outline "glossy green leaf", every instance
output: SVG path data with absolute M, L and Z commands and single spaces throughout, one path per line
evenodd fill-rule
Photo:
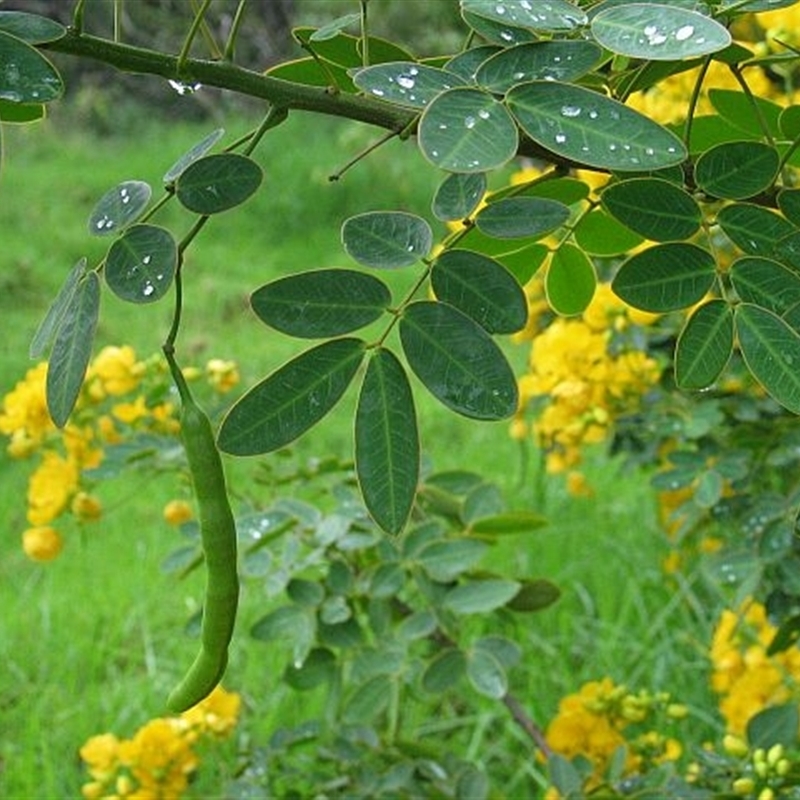
M 52 19 L 35 14 L 19 11 L 0 11 L 0 31 L 15 37 L 33 45 L 54 41 L 64 36 L 66 32 L 64 26 Z
M 438 400 L 455 412 L 475 419 L 498 420 L 511 416 L 517 408 L 518 398 L 517 384 L 514 374 L 503 353 L 484 329 L 458 309 L 441 302 L 418 301 L 407 306 L 400 320 L 400 334 L 403 348 L 409 364 L 419 379 Z
M 547 519 L 533 512 L 519 511 L 508 511 L 478 518 L 471 521 L 468 528 L 472 533 L 484 536 L 494 536 L 524 533 L 528 533 L 547 524 Z
M 407 642 L 429 637 L 436 629 L 438 624 L 435 615 L 430 611 L 425 610 L 413 613 L 407 617 L 397 626 L 396 631 L 397 638 L 402 642 Z
M 347 724 L 365 725 L 385 710 L 392 696 L 392 679 L 385 675 L 378 675 L 356 689 L 346 702 L 342 714 L 342 721 Z
M 318 29 L 308 26 L 293 28 L 292 35 L 297 41 L 310 44 L 308 49 L 313 51 L 318 58 L 338 67 L 353 68 L 360 68 L 364 62 L 362 50 L 363 44 L 361 35 L 340 34 L 334 37 L 312 40 Z M 414 59 L 411 53 L 393 42 L 380 37 L 371 36 L 368 40 L 370 62 L 374 64 L 397 61 L 409 61 Z
M 515 191 L 521 196 L 539 197 L 556 200 L 568 206 L 572 206 L 587 198 L 590 193 L 590 188 L 584 181 L 569 177 L 549 177 L 543 180 L 537 177 L 529 183 L 514 187 Z M 498 191 L 493 197 L 503 193 Z
M 162 180 L 166 184 L 171 184 L 193 163 L 207 154 L 225 133 L 224 128 L 218 128 L 206 136 L 176 160 L 164 175 Z
M 497 256 L 497 260 L 514 276 L 519 284 L 523 286 L 530 280 L 545 261 L 550 252 L 546 245 L 535 243 Z
M 505 239 L 543 236 L 557 229 L 566 223 L 570 215 L 570 209 L 560 201 L 537 197 L 507 197 L 491 203 L 483 208 L 476 216 L 475 223 L 481 232 L 491 237 Z
M 545 277 L 545 290 L 548 302 L 557 313 L 566 316 L 570 316 L 582 313 L 590 303 L 595 291 L 597 280 L 593 264 L 580 248 L 565 243 L 552 255 Z
M 687 156 L 683 143 L 675 134 L 625 105 L 584 87 L 553 81 L 536 81 L 515 86 L 506 97 L 506 103 L 526 134 L 544 148 L 575 163 L 618 171 L 641 171 L 654 170 L 681 163 Z
M 601 208 L 596 208 L 581 218 L 575 227 L 573 233 L 575 242 L 583 252 L 589 255 L 606 257 L 628 253 L 632 249 L 642 243 L 643 237 L 620 222 Z
M 411 390 L 404 368 L 394 354 L 388 350 L 380 348 L 371 356 L 360 394 L 355 421 L 355 442 L 356 470 L 361 490 L 367 509 L 381 528 L 391 534 L 398 534 L 404 527 L 412 508 L 419 478 L 420 462 L 420 449 L 415 407 Z
M 346 69 L 336 64 L 329 63 L 312 57 L 305 57 L 280 63 L 263 73 L 269 77 L 309 86 L 327 87 L 336 86 L 338 91 L 352 93 L 356 92 L 356 88 Z
M 122 183 L 106 192 L 97 203 L 90 214 L 88 222 L 89 233 L 95 235 L 107 235 L 118 232 L 123 228 L 135 222 L 144 212 L 151 197 L 151 187 L 146 182 L 130 180 Z
M 437 298 L 458 308 L 478 323 L 490 333 L 512 333 L 522 329 L 526 324 L 528 313 L 527 299 L 519 283 L 499 262 L 482 254 L 460 249 L 447 250 L 437 259 L 431 272 L 431 283 Z
M 418 143 L 423 154 L 432 164 L 447 171 L 469 173 L 488 171 L 500 167 L 515 156 L 518 145 L 518 131 L 513 119 L 503 104 L 489 93 L 475 88 L 456 88 L 439 94 L 425 109 L 418 126 Z
M 790 140 L 794 140 L 800 136 L 800 106 L 796 105 L 792 105 L 782 109 L 779 118 L 779 129 L 783 137 Z
M 505 605 L 517 594 L 521 587 L 517 581 L 498 579 L 488 579 L 479 581 L 472 581 L 457 586 L 449 590 L 444 596 L 442 603 L 443 608 L 457 614 L 467 615 L 472 614 L 482 614 L 490 612 Z
M 761 257 L 744 257 L 734 261 L 729 270 L 730 278 L 740 300 L 763 307 L 781 316 L 800 301 L 800 275 L 795 271 L 774 260 Z
M 324 41 L 336 37 L 349 26 L 359 24 L 362 16 L 358 13 L 351 13 L 337 18 L 314 31 L 309 38 L 309 41 L 314 42 Z
M 800 189 L 785 189 L 780 190 L 777 198 L 779 208 L 790 223 L 796 226 L 800 226 Z M 792 231 L 787 231 L 782 235 L 787 235 Z
M 770 706 L 759 711 L 748 720 L 746 728 L 747 742 L 752 749 L 759 748 L 767 750 L 778 744 L 782 745 L 785 749 L 793 748 L 797 739 L 797 731 L 800 724 L 800 714 L 796 705 L 787 702 L 787 704 Z
M 43 118 L 45 114 L 45 108 L 43 104 L 18 103 L 7 100 L 0 99 L 0 121 L 15 124 L 24 124 L 37 121 Z
M 715 110 L 732 126 L 756 138 L 760 138 L 768 134 L 775 138 L 780 138 L 781 133 L 779 121 L 783 108 L 778 104 L 760 97 L 746 95 L 740 90 L 709 88 L 708 97 Z
M 432 204 L 432 210 L 437 219 L 444 221 L 453 221 L 467 219 L 477 207 L 487 190 L 487 179 L 485 173 L 454 173 L 447 175 L 437 189 Z
M 800 414 L 800 336 L 782 319 L 772 312 L 755 305 L 742 303 L 735 310 L 736 332 L 741 353 L 750 372 L 773 399 L 793 413 Z
M 451 648 L 440 652 L 428 665 L 423 673 L 421 681 L 423 689 L 427 692 L 433 694 L 439 694 L 453 689 L 466 673 L 466 657 L 462 651 Z
M 492 45 L 481 45 L 463 51 L 447 61 L 444 66 L 447 71 L 457 74 L 461 77 L 468 83 L 474 83 L 476 78 L 477 71 L 483 62 L 494 54 L 501 52 L 505 48 Z
M 283 676 L 284 681 L 292 688 L 298 691 L 308 691 L 332 680 L 336 673 L 336 659 L 334 654 L 331 650 L 324 648 L 315 648 L 309 652 L 304 661 L 298 666 L 293 663 L 288 665 L 285 670 Z
M 646 4 L 632 3 L 611 8 L 607 8 L 594 16 L 591 22 L 591 32 L 598 42 L 613 53 L 647 61 L 660 60 L 671 61 L 698 57 L 724 50 L 731 42 L 731 35 L 725 27 L 708 16 L 668 4 Z
M 688 239 L 699 230 L 702 216 L 700 207 L 693 197 L 683 189 L 668 181 L 658 178 L 633 178 L 609 184 L 601 193 L 601 201 L 604 209 L 629 228 L 647 239 L 663 242 Z
M 318 338 L 333 337 L 351 332 L 367 325 L 379 318 L 391 303 L 391 292 L 385 284 L 374 276 L 347 269 L 323 269 L 289 275 L 262 286 L 251 295 L 250 302 L 255 313 L 266 324 L 284 333 L 301 338 Z
M 612 283 L 613 291 L 628 304 L 643 310 L 655 312 L 668 312 L 688 307 L 700 301 L 710 289 L 715 279 L 715 260 L 711 253 L 693 244 L 680 242 L 673 242 L 656 245 L 632 256 L 621 267 Z
M 476 539 L 460 538 L 456 539 L 432 542 L 421 550 L 417 557 L 418 562 L 432 580 L 443 583 L 449 583 L 453 581 L 480 561 L 489 547 L 486 543 Z
M 474 649 L 467 653 L 466 669 L 467 677 L 471 685 L 478 693 L 496 700 L 502 699 L 508 691 L 508 681 L 505 670 L 496 657 L 489 651 L 482 649 Z
M 550 0 L 546 3 L 538 3 L 527 0 L 461 0 L 462 10 L 502 24 L 508 24 L 537 31 L 569 31 L 586 24 L 587 18 L 584 12 L 575 5 L 565 0 Z
M 676 383 L 683 390 L 702 390 L 712 385 L 723 371 L 729 360 L 733 350 L 734 338 L 733 310 L 729 304 L 721 300 L 712 300 L 698 307 L 685 324 L 678 338 L 674 359 Z
M 502 94 L 521 82 L 540 79 L 568 82 L 576 80 L 594 68 L 602 56 L 602 50 L 595 43 L 582 40 L 554 40 L 523 44 L 503 50 L 484 61 L 475 74 L 475 79 L 480 86 L 493 93 Z
M 703 153 L 697 161 L 695 167 L 695 180 L 700 188 L 713 197 L 735 200 L 749 198 L 768 188 L 775 180 L 778 170 L 780 158 L 776 149 L 760 142 L 748 141 L 734 141 L 720 144 Z
M 800 231 L 795 230 L 794 232 L 782 237 L 773 243 L 772 256 L 777 260 L 792 268 L 794 270 L 800 272 Z
M 737 247 L 747 254 L 767 256 L 772 253 L 776 241 L 793 232 L 794 228 L 784 217 L 762 206 L 750 203 L 733 203 L 724 207 L 718 212 L 716 220 L 724 232 Z
M 561 592 L 557 585 L 545 579 L 524 580 L 518 594 L 507 604 L 507 608 L 518 613 L 532 613 L 540 611 L 553 605 L 561 597 Z
M 224 419 L 218 437 L 218 445 L 222 451 L 235 455 L 257 455 L 274 451 L 294 440 L 323 418 L 339 400 L 351 382 L 364 356 L 365 345 L 360 339 L 342 338 L 328 341 L 313 348 L 294 358 L 251 389 L 235 403 Z
M 168 230 L 153 225 L 139 224 L 128 228 L 111 246 L 106 257 L 104 271 L 106 283 L 116 295 L 127 302 L 138 303 L 150 303 L 161 299 L 172 285 L 178 261 L 177 244 Z
M 506 669 L 511 669 L 519 663 L 522 657 L 522 652 L 519 646 L 512 640 L 500 635 L 487 635 L 473 641 L 471 648 L 474 651 L 480 651 L 491 653 L 502 667 Z
M 85 257 L 79 260 L 71 269 L 60 289 L 34 334 L 29 347 L 29 355 L 31 359 L 37 359 L 42 356 L 48 347 L 70 307 L 76 289 L 86 270 L 87 261 Z
M 372 267 L 389 269 L 408 266 L 427 256 L 433 244 L 433 233 L 427 221 L 411 213 L 392 211 L 365 212 L 349 218 L 344 223 L 341 230 L 341 238 L 345 251 L 358 263 Z
M 46 395 L 48 411 L 56 426 L 64 427 L 76 403 L 90 358 L 100 305 L 100 285 L 96 271 L 89 271 L 80 277 L 66 304 L 61 321 L 56 333 L 48 364 L 46 380 Z
M 183 206 L 198 214 L 212 214 L 219 213 L 239 205 L 249 198 L 258 188 L 262 181 L 263 173 L 260 166 L 254 161 L 246 156 L 230 153 L 222 153 L 202 157 L 194 161 L 182 171 L 176 182 L 176 195 Z
M 424 108 L 443 91 L 465 85 L 465 81 L 458 75 L 445 70 L 424 65 L 412 61 L 381 64 L 364 68 L 354 73 L 353 80 L 358 88 L 377 98 L 400 105 L 416 108 Z
M 477 34 L 488 42 L 503 47 L 512 46 L 535 41 L 538 37 L 531 30 L 479 16 L 468 11 L 462 9 L 462 16 L 467 25 L 474 30 Z
M 64 86 L 61 76 L 52 63 L 35 48 L 16 36 L 0 31 L 0 64 L 3 68 L 0 72 L 0 98 L 17 103 L 45 103 L 58 99 L 63 94 Z

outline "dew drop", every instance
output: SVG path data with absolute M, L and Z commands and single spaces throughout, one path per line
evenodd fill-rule
M 373 95 L 380 97 L 384 96 L 384 92 L 382 89 L 376 88 L 371 89 Z
M 142 261 L 144 265 L 146 265 L 150 264 L 151 260 L 151 255 L 147 255 L 143 257 Z
M 559 133 L 561 134 L 556 134 L 555 139 L 556 143 L 562 144 L 565 143 L 567 138 L 566 135 Z
M 676 31 L 675 35 L 676 41 L 683 41 L 687 39 L 693 35 L 694 31 L 694 27 L 691 25 L 684 25 Z
M 154 293 L 155 288 L 149 280 L 145 285 L 142 290 L 143 295 L 148 297 Z
M 407 73 L 411 76 L 416 76 L 419 74 L 419 70 L 415 67 L 411 67 Z
M 514 39 L 513 35 L 510 32 L 506 31 L 501 31 L 499 35 L 503 40 L 508 42 L 512 42 Z
M 169 78 L 168 83 L 179 95 L 183 96 L 192 94 L 201 88 L 201 83 L 187 83 L 170 79 Z
M 480 109 L 478 113 L 478 116 L 482 119 L 486 120 L 490 118 L 490 112 L 484 109 Z
M 527 0 L 520 0 L 520 7 L 527 11 L 531 11 L 532 9 L 531 3 Z
M 471 129 L 475 127 L 476 121 L 475 117 L 471 116 L 467 116 L 464 121 L 465 128 Z
M 499 15 L 503 15 L 506 13 L 506 9 L 504 5 L 498 3 L 495 7 L 495 12 Z
M 562 116 L 567 117 L 578 117 L 581 113 L 581 107 L 566 105 L 561 107 L 561 112 Z
M 524 78 L 525 77 L 525 73 L 521 71 L 516 71 L 512 76 L 514 80 L 520 80 Z
M 599 115 L 597 111 L 596 110 L 593 110 L 589 111 L 588 115 L 590 119 L 597 119 Z
M 645 150 L 646 155 L 653 156 L 655 153 L 654 149 L 651 147 L 647 147 Z
M 440 123 L 438 126 L 439 130 L 446 130 L 448 126 L 444 123 Z
M 407 75 L 400 75 L 397 79 L 398 85 L 405 89 L 413 89 L 415 85 L 415 81 L 414 78 Z

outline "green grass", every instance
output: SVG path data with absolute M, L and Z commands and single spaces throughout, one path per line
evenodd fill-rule
M 0 797 L 75 797 L 84 778 L 76 752 L 87 736 L 109 730 L 125 736 L 163 709 L 165 695 L 194 654 L 195 641 L 176 635 L 202 593 L 201 574 L 180 583 L 160 571 L 161 561 L 181 542 L 161 519 L 161 507 L 179 488 L 175 476 L 135 476 L 100 488 L 108 512 L 100 522 L 67 533 L 68 549 L 51 565 L 34 565 L 21 554 L 17 533 L 24 528 L 25 466 L 0 457 L 0 509 L 6 534 L 0 546 L 0 720 Z M 596 496 L 575 501 L 555 482 L 545 482 L 535 464 L 523 475 L 519 446 L 508 437 L 506 424 L 475 424 L 453 417 L 418 391 L 423 443 L 436 468 L 470 467 L 496 480 L 514 505 L 544 512 L 551 523 L 537 532 L 511 539 L 493 557 L 495 566 L 521 576 L 548 577 L 565 592 L 557 607 L 520 622 L 517 635 L 526 646 L 525 667 L 514 674 L 514 690 L 540 723 L 547 721 L 561 695 L 606 674 L 632 685 L 671 691 L 694 707 L 699 731 L 707 730 L 704 648 L 711 621 L 689 587 L 670 584 L 659 567 L 665 549 L 645 476 L 599 454 L 587 466 Z M 378 134 L 360 126 L 292 119 L 269 134 L 257 156 L 265 171 L 265 187 L 247 205 L 212 222 L 189 251 L 186 270 L 186 316 L 177 346 L 190 362 L 216 356 L 239 360 L 247 386 L 300 350 L 296 342 L 268 332 L 246 308 L 247 293 L 275 276 L 306 268 L 347 265 L 337 234 L 345 217 L 368 209 L 399 208 L 426 215 L 437 175 L 419 166 L 413 143 L 391 143 L 333 184 L 327 178 Z M 156 186 L 170 163 L 214 126 L 131 121 L 118 137 L 96 137 L 69 118 L 57 118 L 41 126 L 5 132 L 6 161 L 0 185 L 0 221 L 5 269 L 0 277 L 0 303 L 5 327 L 0 362 L 4 392 L 28 369 L 27 346 L 32 332 L 71 265 L 84 254 L 96 264 L 105 244 L 86 235 L 86 219 L 96 198 L 122 179 L 144 179 Z M 251 711 L 247 730 L 265 737 L 273 722 L 294 715 L 296 700 L 278 681 L 284 653 L 239 635 L 232 650 L 229 685 L 242 688 Z M 105 293 L 97 345 L 131 343 L 142 357 L 157 351 L 170 323 L 170 304 L 129 307 Z M 484 759 L 519 759 L 519 787 L 531 786 L 531 746 L 515 729 L 509 746 L 496 733 L 511 726 L 504 709 L 489 707 L 476 722 L 468 750 Z M 299 457 L 351 454 L 351 397 L 298 446 Z M 247 588 L 241 631 L 263 612 L 263 596 L 256 582 Z M 190 219 L 171 206 L 158 220 L 179 233 L 189 228 Z M 194 796 L 216 796 L 212 769 Z M 231 139 L 248 128 L 247 120 L 237 120 Z M 518 364 L 526 357 L 521 349 L 511 353 Z M 410 278 L 392 275 L 398 289 Z

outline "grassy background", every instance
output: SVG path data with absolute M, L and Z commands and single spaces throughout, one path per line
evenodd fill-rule
M 175 482 L 155 477 L 117 480 L 99 490 L 108 512 L 98 525 L 67 533 L 68 547 L 55 563 L 31 564 L 20 551 L 19 534 L 24 527 L 26 467 L 0 456 L 2 536 L 0 546 L 0 722 L 0 797 L 76 797 L 83 775 L 76 751 L 89 735 L 110 730 L 124 736 L 163 711 L 163 698 L 194 652 L 194 642 L 176 635 L 201 593 L 201 574 L 180 583 L 160 572 L 161 560 L 180 543 L 161 518 L 162 505 L 175 494 Z M 497 480 L 513 505 L 543 512 L 552 524 L 533 535 L 513 539 L 494 556 L 502 569 L 555 580 L 565 592 L 558 606 L 531 619 L 520 632 L 527 656 L 514 688 L 536 719 L 544 724 L 562 694 L 604 674 L 637 686 L 671 691 L 692 705 L 698 738 L 708 730 L 705 649 L 711 621 L 687 584 L 670 584 L 659 567 L 665 551 L 646 477 L 598 453 L 587 469 L 596 496 L 578 501 L 567 496 L 558 482 L 543 482 L 535 462 L 522 474 L 519 446 L 508 437 L 506 425 L 475 424 L 452 416 L 419 393 L 423 444 L 438 469 L 467 465 Z M 327 179 L 378 134 L 358 125 L 293 118 L 270 134 L 256 156 L 266 171 L 265 186 L 248 204 L 213 221 L 189 252 L 186 273 L 187 312 L 178 345 L 187 362 L 217 356 L 239 361 L 246 387 L 299 350 L 297 343 L 263 328 L 246 308 L 247 293 L 275 276 L 306 268 L 348 265 L 337 235 L 345 217 L 368 209 L 399 208 L 426 216 L 438 175 L 423 167 L 412 143 L 389 143 L 334 184 Z M 43 312 L 72 264 L 85 254 L 93 264 L 103 255 L 104 243 L 87 235 L 86 218 L 97 198 L 122 179 L 143 179 L 157 187 L 166 168 L 214 125 L 160 124 L 128 114 L 118 136 L 98 136 L 73 116 L 56 116 L 40 126 L 5 130 L 6 161 L 0 181 L 0 222 L 3 268 L 0 272 L 0 307 L 5 328 L 0 359 L 3 392 L 11 388 L 28 367 L 27 344 Z M 272 722 L 293 711 L 295 701 L 277 681 L 283 655 L 239 635 L 232 650 L 228 684 L 243 691 L 252 711 L 246 725 L 254 737 L 268 732 Z M 142 357 L 157 351 L 170 323 L 170 304 L 130 307 L 104 293 L 97 345 L 131 343 Z M 516 752 L 503 751 L 493 729 L 511 726 L 502 708 L 488 708 L 470 746 L 484 758 L 517 759 L 520 792 L 531 789 L 530 745 L 520 737 Z M 296 447 L 301 456 L 350 455 L 352 401 L 347 401 Z M 246 593 L 241 631 L 264 610 L 256 585 Z M 157 219 L 180 235 L 191 223 L 172 207 Z M 214 796 L 215 774 L 207 763 L 195 796 Z M 240 118 L 226 141 L 247 130 L 249 122 Z M 413 278 L 400 273 L 389 276 L 398 289 Z M 510 352 L 518 365 L 526 356 L 521 347 Z

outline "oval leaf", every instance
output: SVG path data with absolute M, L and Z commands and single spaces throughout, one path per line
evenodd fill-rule
M 106 256 L 104 272 L 107 285 L 117 296 L 126 301 L 136 303 L 150 303 L 161 299 L 171 286 L 178 261 L 177 244 L 168 230 L 154 225 L 134 225 L 113 243 Z
M 176 183 L 176 194 L 182 205 L 191 211 L 200 214 L 215 214 L 232 208 L 242 203 L 254 193 L 261 183 L 263 176 L 260 166 L 254 161 L 246 156 L 230 153 L 222 153 L 203 157 L 196 160 L 183 170 Z
M 712 385 L 723 371 L 729 360 L 733 350 L 734 338 L 733 310 L 729 304 L 721 300 L 712 300 L 698 308 L 688 319 L 678 338 L 674 360 L 676 382 L 682 390 L 702 390 Z
M 436 166 L 451 172 L 471 173 L 488 171 L 499 167 L 508 162 L 516 153 L 518 145 L 518 131 L 513 119 L 504 106 L 489 93 L 474 88 L 458 88 L 441 93 L 427 107 L 419 123 L 418 140 L 420 148 L 427 159 Z
M 273 451 L 291 442 L 323 418 L 339 400 L 351 382 L 363 358 L 365 345 L 361 340 L 352 338 L 330 340 L 307 351 L 289 362 L 248 391 L 230 410 L 223 421 L 218 438 L 218 445 L 222 451 L 235 455 L 257 455 Z
M 361 490 L 367 509 L 381 528 L 391 534 L 398 534 L 403 529 L 411 510 L 419 481 L 420 451 L 415 408 L 411 389 L 404 368 L 393 353 L 381 347 L 371 357 L 360 393 L 355 421 L 355 444 L 356 470 Z
M 78 397 L 90 358 L 100 305 L 100 288 L 98 274 L 94 271 L 90 271 L 81 277 L 66 304 L 50 356 L 46 378 L 46 395 L 48 411 L 55 425 L 62 428 L 66 423 Z
M 550 0 L 546 3 L 531 2 L 527 0 L 460 0 L 463 11 L 491 20 L 537 31 L 567 31 L 586 24 L 587 18 L 583 11 L 565 0 Z
M 466 672 L 469 682 L 478 693 L 497 700 L 502 699 L 508 691 L 508 681 L 505 670 L 496 657 L 486 649 L 474 649 L 467 654 Z
M 689 193 L 669 181 L 657 178 L 635 178 L 610 184 L 601 193 L 601 202 L 606 211 L 629 228 L 647 239 L 661 242 L 688 239 L 698 231 L 701 223 L 701 208 Z
M 442 693 L 455 687 L 458 682 L 464 675 L 466 671 L 466 658 L 461 651 L 454 649 L 449 649 L 443 651 L 430 662 L 424 672 L 421 680 L 423 689 L 427 692 L 435 694 Z
M 489 579 L 480 581 L 473 581 L 455 587 L 446 593 L 442 601 L 442 607 L 457 614 L 480 614 L 489 612 L 505 605 L 520 591 L 520 584 L 516 581 L 497 579 Z
M 456 540 L 436 541 L 423 548 L 417 556 L 417 560 L 432 580 L 443 583 L 448 583 L 456 579 L 463 573 L 477 563 L 483 556 L 488 548 L 486 543 L 476 539 L 461 538 Z
M 607 49 L 616 54 L 649 61 L 663 60 L 670 61 L 697 57 L 724 50 L 731 42 L 731 35 L 725 27 L 708 16 L 668 4 L 640 3 L 631 3 L 603 10 L 592 19 L 591 30 L 596 40 Z
M 167 170 L 162 179 L 165 184 L 171 184 L 184 172 L 187 167 L 205 155 L 224 134 L 224 128 L 218 128 L 210 133 L 186 152 Z
M 772 311 L 780 316 L 800 302 L 800 274 L 774 260 L 758 257 L 743 257 L 734 262 L 730 269 L 731 282 L 742 302 L 752 303 Z
M 45 107 L 41 104 L 34 104 L 16 103 L 11 101 L 0 99 L 0 121 L 10 123 L 22 124 L 36 121 L 42 119 L 45 113 Z
M 593 298 L 597 282 L 594 266 L 582 250 L 575 246 L 566 244 L 561 246 L 552 256 L 545 277 L 545 290 L 548 302 L 557 313 L 566 316 L 570 316 L 582 313 L 587 307 Z
M 17 103 L 46 103 L 57 99 L 63 94 L 64 84 L 58 71 L 38 50 L 16 36 L 0 31 L 0 98 Z
M 482 87 L 494 93 L 503 94 L 515 85 L 525 81 L 538 80 L 556 80 L 564 82 L 571 82 L 592 70 L 602 57 L 602 50 L 595 43 L 586 41 L 559 40 L 528 43 L 503 50 L 489 58 L 481 64 L 475 75 L 476 82 Z
M 497 53 L 502 52 L 503 48 L 492 45 L 481 45 L 463 51 L 447 61 L 444 66 L 445 69 L 458 75 L 464 79 L 467 83 L 475 83 L 477 71 L 486 59 Z
M 714 197 L 735 200 L 744 199 L 755 195 L 769 187 L 775 179 L 779 168 L 780 158 L 776 149 L 760 142 L 744 141 L 734 141 L 719 144 L 704 152 L 698 159 L 695 166 L 695 179 L 701 190 Z
M 413 62 L 395 62 L 366 67 L 353 74 L 353 81 L 358 88 L 376 97 L 396 104 L 418 108 L 423 108 L 442 92 L 465 84 L 464 80 L 458 75 L 446 70 L 423 65 Z
M 431 272 L 431 283 L 437 298 L 458 308 L 477 322 L 490 333 L 512 333 L 522 329 L 527 322 L 528 308 L 525 294 L 518 282 L 499 262 L 482 254 L 464 250 L 455 249 L 446 251 L 437 259 Z
M 86 270 L 87 261 L 84 256 L 72 267 L 59 291 L 38 327 L 31 341 L 29 349 L 29 358 L 34 359 L 39 358 L 47 348 L 55 335 L 70 306 L 75 291 Z
M 55 20 L 35 14 L 19 11 L 0 11 L 0 31 L 9 34 L 30 44 L 39 44 L 57 40 L 65 35 L 66 29 Z
M 634 255 L 623 264 L 612 283 L 613 291 L 628 304 L 643 310 L 657 312 L 668 312 L 688 307 L 700 301 L 710 289 L 715 279 L 715 260 L 711 253 L 695 245 L 681 242 L 658 244 Z
M 433 242 L 433 233 L 427 222 L 420 217 L 409 213 L 393 211 L 368 212 L 351 217 L 344 222 L 341 231 L 341 239 L 345 250 L 355 261 L 367 266 L 379 268 L 396 268 L 408 266 L 415 263 L 426 256 L 430 250 Z
M 432 210 L 437 219 L 444 221 L 452 221 L 466 219 L 477 208 L 486 191 L 487 185 L 487 179 L 485 173 L 452 173 L 447 176 L 438 188 L 432 202 Z
M 643 237 L 620 222 L 601 208 L 596 208 L 579 219 L 573 233 L 575 242 L 585 254 L 604 257 L 625 254 L 643 242 Z
M 571 210 L 565 205 L 555 200 L 537 197 L 511 197 L 498 200 L 489 204 L 479 212 L 475 219 L 475 223 L 481 232 L 491 237 L 505 239 L 543 236 L 557 229 L 567 222 Z
M 132 223 L 142 215 L 151 197 L 151 187 L 146 182 L 131 180 L 122 183 L 105 193 L 95 206 L 90 215 L 88 222 L 89 233 L 95 235 L 106 235 L 117 232 Z
M 286 276 L 261 287 L 252 294 L 250 300 L 254 312 L 266 324 L 284 333 L 301 338 L 318 338 L 338 336 L 358 329 L 378 319 L 391 302 L 391 293 L 384 283 L 373 276 L 347 269 L 325 269 Z
M 736 308 L 735 315 L 736 331 L 740 350 L 750 372 L 773 399 L 793 413 L 800 414 L 800 336 L 783 319 L 771 312 L 754 305 L 742 303 Z
M 479 16 L 466 10 L 462 10 L 462 16 L 464 20 L 477 34 L 488 42 L 503 47 L 532 42 L 537 39 L 536 34 L 525 28 L 520 27 Z
M 486 331 L 470 318 L 452 306 L 439 302 L 419 301 L 408 305 L 400 321 L 400 334 L 403 347 L 409 365 L 428 390 L 447 407 L 465 416 L 478 419 L 497 420 L 511 416 L 517 408 L 518 398 L 517 383 L 511 368 L 502 352 Z
M 791 223 L 778 214 L 764 207 L 750 203 L 733 203 L 724 207 L 718 212 L 716 220 L 724 232 L 736 246 L 749 255 L 769 256 L 772 252 L 775 242 L 795 231 Z
M 782 189 L 778 195 L 778 205 L 781 211 L 788 221 L 796 226 L 800 226 L 800 189 Z M 796 107 L 800 112 L 800 105 Z M 800 137 L 800 130 L 798 134 Z
M 549 151 L 576 163 L 617 171 L 641 171 L 654 170 L 681 163 L 687 156 L 684 145 L 677 136 L 640 113 L 594 91 L 574 85 L 552 81 L 536 81 L 515 86 L 508 94 L 505 101 L 526 134 Z

